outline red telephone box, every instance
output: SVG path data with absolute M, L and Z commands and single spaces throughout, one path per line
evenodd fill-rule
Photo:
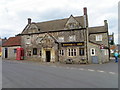
M 17 48 L 16 56 L 16 60 L 23 60 L 24 58 L 24 49 L 22 48 Z

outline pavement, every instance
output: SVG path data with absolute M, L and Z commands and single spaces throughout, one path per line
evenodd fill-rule
M 2 65 L 2 79 L 3 83 L 2 84 L 3 88 L 118 88 L 118 63 L 114 63 L 114 59 L 109 62 L 110 63 L 100 64 L 94 64 L 84 65 L 86 64 L 78 65 L 69 64 L 51 63 L 45 63 L 31 62 L 8 60 L 3 60 Z

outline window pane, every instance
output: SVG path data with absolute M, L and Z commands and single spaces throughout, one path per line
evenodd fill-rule
M 71 56 L 73 56 L 73 49 L 71 49 Z
M 74 56 L 76 56 L 76 49 L 74 49 Z
M 31 51 L 27 51 L 27 56 L 31 56 Z
M 102 41 L 102 35 L 96 35 L 96 41 Z
M 91 50 L 91 56 L 95 56 L 95 49 L 93 47 Z
M 37 48 L 33 48 L 33 55 L 37 55 Z
M 71 54 L 70 50 L 71 49 L 68 49 L 68 53 L 70 57 L 70 52 Z
M 14 49 L 14 53 L 18 52 L 17 51 L 17 49 Z
M 40 56 L 42 56 L 42 51 L 40 51 Z
M 81 56 L 84 55 L 84 49 L 82 47 L 79 52 L 80 57 Z
M 64 50 L 62 50 L 62 55 L 64 55 Z

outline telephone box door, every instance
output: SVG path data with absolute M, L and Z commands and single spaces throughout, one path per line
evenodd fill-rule
M 23 60 L 24 58 L 24 49 L 22 48 L 17 48 L 16 59 L 17 60 Z

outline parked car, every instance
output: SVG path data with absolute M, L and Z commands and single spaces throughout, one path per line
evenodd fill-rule
M 73 64 L 74 63 L 72 59 L 66 59 L 65 62 L 67 64 Z

